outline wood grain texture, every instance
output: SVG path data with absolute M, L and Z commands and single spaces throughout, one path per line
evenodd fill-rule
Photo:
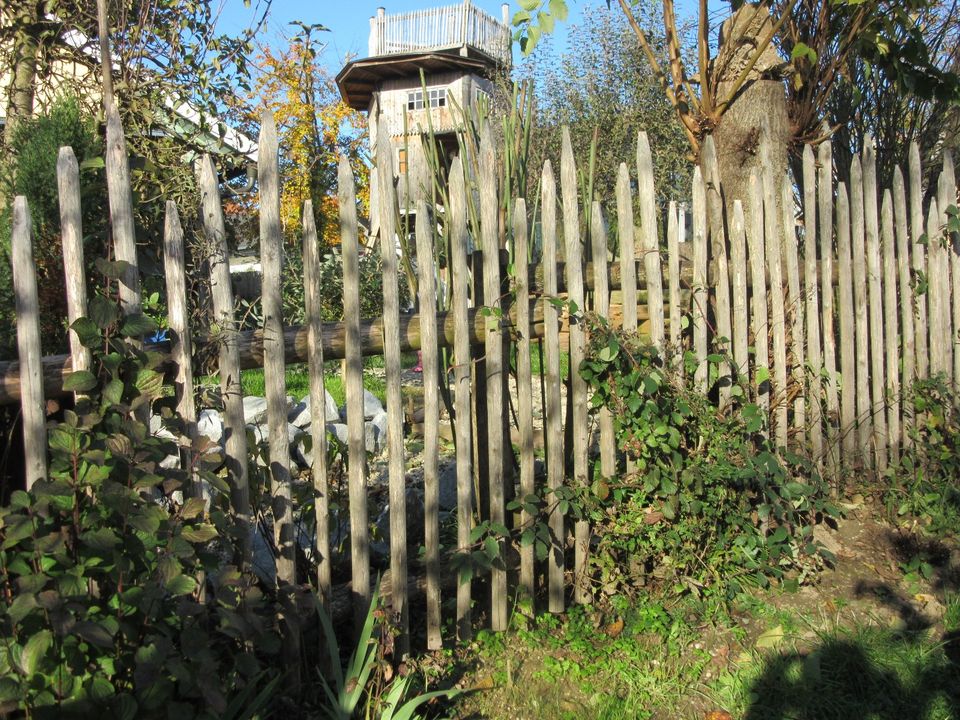
M 139 313 L 141 308 L 140 285 L 136 248 L 133 204 L 126 144 L 119 114 L 112 102 L 106 109 L 106 139 L 105 158 L 106 174 L 115 259 L 128 264 L 120 277 L 120 299 L 122 312 L 127 315 Z
M 706 136 L 701 149 L 700 163 L 703 168 L 709 241 L 709 251 L 716 264 L 716 272 L 710 281 L 715 298 L 716 335 L 714 339 L 715 351 L 729 353 L 732 336 L 730 282 L 721 180 L 717 161 L 716 148 L 712 136 Z M 719 390 L 720 406 L 724 406 L 730 399 L 729 363 L 725 360 L 719 363 L 718 371 L 721 379 Z
M 616 190 L 617 224 L 619 241 L 621 286 L 623 301 L 623 330 L 631 333 L 637 329 L 637 310 L 638 296 L 635 251 L 635 234 L 632 197 L 630 187 L 629 171 L 626 163 L 621 163 L 618 170 Z
M 838 288 L 839 350 L 841 365 L 841 401 L 840 430 L 843 465 L 847 468 L 853 467 L 858 445 L 856 390 L 857 386 L 856 339 L 856 315 L 854 307 L 853 269 L 851 251 L 851 235 L 849 201 L 846 185 L 839 182 L 837 190 L 837 220 Z
M 594 312 L 601 317 L 609 317 L 610 301 L 606 267 L 607 247 L 607 237 L 604 219 L 599 202 L 594 200 L 591 210 L 591 238 L 594 274 Z M 614 434 L 613 416 L 609 407 L 601 407 L 598 414 L 600 462 L 600 474 L 607 479 L 614 479 L 616 474 L 616 440 Z M 662 325 L 662 300 L 660 306 L 661 314 L 660 321 Z
M 865 138 L 863 157 L 863 178 L 864 226 L 866 238 L 866 251 L 869 311 L 871 399 L 871 412 L 873 424 L 873 437 L 877 468 L 881 473 L 886 469 L 888 458 L 887 437 L 885 364 L 884 360 L 885 332 L 883 319 L 882 265 L 881 258 L 878 201 L 878 190 L 876 172 L 876 152 L 872 138 Z
M 200 179 L 204 231 L 210 278 L 210 289 L 219 348 L 218 364 L 221 390 L 224 404 L 224 426 L 225 462 L 231 487 L 231 501 L 241 527 L 241 564 L 249 564 L 252 536 L 254 529 L 249 500 L 248 451 L 243 410 L 237 325 L 234 316 L 234 300 L 229 268 L 229 258 L 224 220 L 216 171 L 209 155 L 205 155 L 201 162 Z
M 921 179 L 922 169 L 919 148 L 917 142 L 911 142 L 909 150 L 908 162 L 909 184 L 909 211 L 910 235 L 912 242 L 911 266 L 916 277 L 926 276 L 928 272 L 927 261 L 927 248 L 920 241 L 924 233 L 924 219 L 922 207 L 923 193 Z M 924 293 L 915 293 L 914 301 L 916 368 L 918 378 L 923 379 L 930 377 L 930 357 L 928 339 L 928 296 Z
M 874 467 L 872 451 L 873 431 L 870 374 L 870 347 L 868 318 L 867 263 L 866 259 L 862 170 L 859 156 L 854 156 L 851 166 L 850 209 L 850 221 L 852 248 L 856 345 L 856 387 L 855 391 L 860 461 L 870 467 Z
M 911 271 L 913 260 L 911 256 L 911 245 L 909 235 L 905 182 L 900 166 L 894 169 L 893 190 L 893 205 L 896 239 L 896 265 L 898 273 L 899 293 L 899 304 L 901 327 L 901 389 L 908 392 L 916 378 L 917 367 L 916 352 L 915 305 L 914 289 L 911 280 Z M 909 447 L 911 443 L 911 430 L 914 422 L 913 413 L 903 412 L 902 447 Z
M 559 329 L 560 315 L 559 308 L 550 301 L 556 297 L 558 281 L 556 264 L 548 261 L 544 265 L 544 351 L 546 368 L 545 407 L 545 440 L 547 467 L 547 491 L 553 493 L 563 485 L 564 465 L 561 394 Z M 547 560 L 548 590 L 548 608 L 551 613 L 562 613 L 565 608 L 564 585 L 564 563 L 563 550 L 565 542 L 564 516 L 553 502 L 549 515 L 551 543 Z M 557 257 L 556 186 L 551 162 L 546 160 L 541 177 L 541 218 L 544 259 Z M 632 234 L 632 218 L 630 224 Z
M 747 286 L 745 217 L 741 200 L 735 200 L 730 231 L 730 251 L 733 305 L 732 306 L 733 332 L 732 344 L 733 356 L 736 366 L 736 374 L 738 378 L 746 378 L 749 374 L 748 350 L 749 318 L 747 307 Z
M 21 394 L 21 416 L 24 453 L 24 470 L 25 488 L 29 491 L 36 482 L 48 480 L 47 449 L 46 406 L 44 400 L 42 369 L 38 295 L 32 244 L 31 217 L 27 199 L 18 195 L 13 201 L 10 253 L 15 304 L 17 345 L 21 366 L 20 378 Z
M 826 140 L 817 147 L 817 158 L 818 243 L 820 250 L 821 274 L 820 280 L 822 311 L 823 364 L 825 375 L 826 415 L 824 419 L 827 447 L 826 463 L 829 476 L 836 480 L 839 475 L 838 421 L 840 412 L 837 371 L 838 366 L 836 332 L 838 323 L 835 314 L 834 190 L 833 177 L 832 148 L 830 141 Z
M 663 312 L 663 293 L 662 270 L 658 234 L 658 216 L 655 198 L 655 186 L 651 150 L 646 132 L 639 131 L 637 143 L 637 174 L 641 229 L 643 241 L 644 265 L 647 284 L 647 302 L 649 314 L 650 334 L 651 343 L 658 349 L 663 350 L 665 346 L 665 330 Z M 598 263 L 605 259 L 594 254 L 594 262 Z M 718 263 L 723 262 L 726 258 L 717 257 Z
M 674 201 L 670 201 L 668 208 L 667 231 L 668 269 L 668 295 L 670 338 L 670 344 L 673 349 L 672 361 L 678 375 L 679 382 L 683 383 L 683 370 L 682 313 L 680 263 L 680 219 L 677 214 L 684 212 Z M 624 295 L 624 305 L 627 301 Z
M 791 348 L 792 360 L 790 376 L 798 389 L 793 405 L 793 437 L 798 448 L 805 448 L 807 435 L 805 400 L 807 394 L 804 320 L 805 308 L 800 282 L 798 248 L 792 186 L 789 176 L 785 175 L 781 183 L 781 204 L 783 236 L 783 253 L 787 274 L 789 314 L 792 318 L 791 327 Z
M 347 158 L 342 156 L 338 164 L 338 200 L 341 247 L 343 267 L 343 301 L 345 324 L 345 398 L 347 417 L 348 487 L 351 540 L 351 569 L 354 635 L 359 634 L 372 599 L 369 550 L 369 518 L 366 489 L 366 459 L 363 390 L 363 368 L 361 351 L 359 281 L 359 248 L 355 185 L 354 177 Z
M 57 177 L 67 309 L 67 320 L 69 325 L 87 314 L 86 270 L 84 261 L 79 169 L 75 155 L 71 147 L 60 147 L 57 163 Z M 91 365 L 90 350 L 83 346 L 75 332 L 71 330 L 68 334 L 72 367 L 76 370 L 89 370 Z
M 707 281 L 707 260 L 708 250 L 707 246 L 706 193 L 701 170 L 698 165 L 694 170 L 692 184 L 692 242 L 693 261 L 692 294 L 693 348 L 697 362 L 694 378 L 694 388 L 706 393 L 708 381 L 707 348 L 707 320 L 709 299 Z
M 819 468 L 823 468 L 823 403 L 821 375 L 823 368 L 820 326 L 821 319 L 818 271 L 816 160 L 811 145 L 805 145 L 803 154 L 804 285 L 807 352 L 806 357 L 810 370 L 808 388 L 810 450 Z
M 881 240 L 884 336 L 884 354 L 886 363 L 887 429 L 887 445 L 890 462 L 898 461 L 901 441 L 900 402 L 900 386 L 899 367 L 902 357 L 899 343 L 897 282 L 892 193 L 885 189 L 881 204 Z
M 752 171 L 750 179 L 750 196 L 751 200 L 750 216 L 747 228 L 752 283 L 751 304 L 752 327 L 755 353 L 754 366 L 754 391 L 757 404 L 765 411 L 769 411 L 770 403 L 769 343 L 768 308 L 766 282 L 766 255 L 765 251 L 763 194 L 757 174 Z

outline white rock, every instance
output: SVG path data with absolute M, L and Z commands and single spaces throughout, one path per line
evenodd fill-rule
M 243 411 L 245 424 L 250 425 L 257 425 L 266 421 L 267 413 L 267 402 L 266 398 L 253 396 L 247 396 L 243 398 Z
M 366 448 L 368 453 L 378 454 L 386 448 L 387 442 L 387 415 L 386 411 L 381 409 L 378 413 L 373 416 L 366 424 L 365 428 L 366 434 Z
M 207 437 L 212 443 L 220 443 L 223 437 L 224 431 L 224 422 L 219 412 L 212 409 L 205 409 L 200 412 L 197 423 L 198 434 Z
M 306 395 L 300 402 L 295 404 L 291 409 L 288 416 L 290 422 L 302 428 L 307 428 L 310 424 L 312 420 L 312 410 L 310 396 Z M 324 422 L 335 422 L 339 420 L 339 412 L 335 402 L 329 392 L 325 392 L 325 413 Z

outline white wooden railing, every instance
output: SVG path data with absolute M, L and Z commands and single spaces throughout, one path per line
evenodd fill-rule
M 371 57 L 393 54 L 467 46 L 471 46 L 504 63 L 509 63 L 511 56 L 511 33 L 506 21 L 506 5 L 503 21 L 498 20 L 472 5 L 471 0 L 466 0 L 461 4 L 392 15 L 386 15 L 383 8 L 378 9 L 378 14 L 370 19 L 369 53 Z

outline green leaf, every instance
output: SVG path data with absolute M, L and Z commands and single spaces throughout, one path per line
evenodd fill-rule
M 530 12 L 536 10 L 540 4 L 540 0 L 518 0 L 518 3 L 523 10 Z
M 13 623 L 20 623 L 30 612 L 38 607 L 38 603 L 36 597 L 31 594 L 21 594 L 16 597 L 7 609 L 7 615 Z
M 175 596 L 191 594 L 196 588 L 196 581 L 191 577 L 181 574 L 170 579 L 165 585 L 165 589 L 170 593 Z
M 191 519 L 196 517 L 202 515 L 206 508 L 206 501 L 201 497 L 190 497 L 185 503 L 180 513 L 184 519 Z
M 157 332 L 157 324 L 150 318 L 141 313 L 135 313 L 125 317 L 120 329 L 120 334 L 125 337 L 137 338 Z
M 568 14 L 568 7 L 565 0 L 550 0 L 549 5 L 550 14 L 554 16 L 556 20 L 562 22 L 567 20 Z
M 774 648 L 780 645 L 784 639 L 784 631 L 782 625 L 779 625 L 766 631 L 759 636 L 755 644 L 758 649 Z
M 97 676 L 92 681 L 89 688 L 89 694 L 92 699 L 99 702 L 104 701 L 111 697 L 115 694 L 115 689 L 110 681 L 103 677 Z
M 113 529 L 104 527 L 97 530 L 92 530 L 82 534 L 80 538 L 82 543 L 94 550 L 101 552 L 110 552 L 120 544 L 119 538 Z
M 72 633 L 85 640 L 91 644 L 105 649 L 109 649 L 113 647 L 113 637 L 109 630 L 100 623 L 89 621 L 80 621 L 72 628 Z
M 539 26 L 543 33 L 552 34 L 554 30 L 554 17 L 548 13 L 540 12 L 537 15 Z
M 71 392 L 86 392 L 93 389 L 97 384 L 97 379 L 95 375 L 88 370 L 78 370 L 71 373 L 64 378 L 63 385 L 63 390 Z
M 124 384 L 122 380 L 114 378 L 107 384 L 102 393 L 103 399 L 108 405 L 120 405 L 123 396 Z
M 100 330 L 94 322 L 89 317 L 80 317 L 71 325 L 71 329 L 76 333 L 81 344 L 85 347 L 91 349 L 96 348 L 102 341 L 102 336 Z
M 47 630 L 43 630 L 34 634 L 27 642 L 23 648 L 20 660 L 20 667 L 23 673 L 29 678 L 37 671 L 40 662 L 46 652 L 52 644 L 53 636 L 51 631 Z
M 791 53 L 791 59 L 795 60 L 799 58 L 807 58 L 811 64 L 816 64 L 818 56 L 816 52 L 803 42 L 798 42 L 794 47 Z
M 119 315 L 118 308 L 114 302 L 97 294 L 88 302 L 88 311 L 90 319 L 102 330 L 108 328 L 115 322 Z
M 184 528 L 181 533 L 182 538 L 192 543 L 200 543 L 207 542 L 218 536 L 218 532 L 214 526 L 209 524 L 201 524 L 193 527 Z

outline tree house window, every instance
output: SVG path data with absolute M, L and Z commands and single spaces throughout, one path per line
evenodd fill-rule
M 445 107 L 447 103 L 447 92 L 446 88 L 427 89 L 427 99 L 431 108 Z M 421 110 L 425 108 L 424 97 L 424 91 L 422 89 L 408 92 L 407 99 L 407 110 Z

